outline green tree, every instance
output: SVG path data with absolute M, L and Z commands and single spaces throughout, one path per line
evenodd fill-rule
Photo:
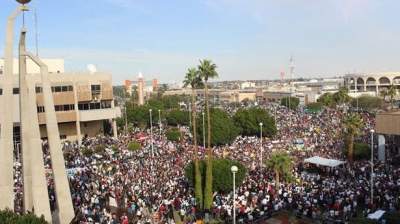
M 132 152 L 136 151 L 140 149 L 141 149 L 141 144 L 139 143 L 135 140 L 131 141 L 128 145 L 128 150 Z
M 235 138 L 239 135 L 240 129 L 236 126 L 231 117 L 229 117 L 228 113 L 220 109 L 213 108 L 209 111 L 211 112 L 210 120 L 212 132 L 211 133 L 211 146 L 219 146 L 229 144 L 233 142 Z M 202 118 L 198 116 L 197 121 L 197 126 L 198 136 L 202 143 L 203 137 Z M 205 128 L 205 136 L 207 136 L 207 130 Z
M 207 158 L 208 160 L 207 165 L 206 180 L 206 184 L 204 192 L 204 208 L 209 210 L 211 208 L 213 200 L 212 189 L 212 160 L 211 137 L 210 110 L 209 106 L 208 85 L 208 80 L 213 78 L 217 78 L 218 74 L 216 70 L 217 66 L 210 60 L 203 59 L 205 60 L 200 60 L 200 64 L 198 67 L 198 71 L 200 76 L 204 82 L 205 86 L 204 91 L 205 89 L 205 101 L 207 117 Z
M 174 109 L 170 111 L 167 114 L 166 118 L 168 125 L 173 126 L 183 125 L 187 125 L 189 124 L 189 120 L 187 114 L 188 113 L 179 109 Z
M 260 132 L 260 128 L 259 123 L 263 123 L 262 129 L 263 137 L 273 137 L 277 131 L 274 118 L 265 110 L 260 108 L 253 107 L 249 109 L 239 109 L 235 114 L 233 118 L 236 126 L 240 128 L 240 133 L 245 136 L 259 136 Z
M 362 109 L 363 110 L 367 111 L 371 111 L 379 109 L 383 106 L 383 102 L 381 98 L 367 95 L 363 95 L 359 97 L 352 100 L 351 103 L 352 107 L 357 107 Z
M 270 169 L 275 173 L 275 185 L 276 189 L 278 189 L 280 185 L 280 181 L 282 177 L 286 180 L 290 180 L 292 175 L 293 164 L 292 159 L 287 153 L 283 152 L 274 152 L 276 153 L 272 153 L 271 157 L 266 162 L 266 166 Z
M 396 87 L 392 84 L 389 89 L 388 88 L 387 94 L 389 97 L 390 102 L 392 110 L 394 106 L 394 99 L 397 94 Z
M 284 106 L 285 106 L 293 110 L 297 109 L 298 106 L 300 101 L 299 102 L 299 98 L 295 97 L 283 97 L 281 100 L 281 105 Z
M 243 164 L 237 161 L 225 159 L 212 159 L 213 167 L 212 171 L 213 173 L 213 192 L 222 192 L 226 193 L 232 191 L 232 187 L 233 179 L 232 175 L 231 168 L 234 165 L 238 167 L 238 171 L 235 177 L 237 186 L 240 186 L 244 179 L 247 171 Z M 193 187 L 194 183 L 194 178 L 193 161 L 185 167 L 185 175 L 189 182 Z M 198 162 L 200 165 L 201 178 L 205 180 L 205 176 L 207 161 L 202 160 Z
M 320 96 L 317 101 L 318 102 L 322 103 L 324 106 L 329 107 L 333 107 L 335 106 L 335 102 L 333 98 L 333 94 L 332 94 L 328 92 L 329 93 L 325 93 Z
M 0 223 L 9 224 L 48 224 L 48 222 L 46 222 L 43 216 L 39 218 L 40 217 L 37 217 L 33 214 L 24 214 L 20 215 L 13 212 L 9 210 L 4 210 L 0 211 Z
M 370 145 L 365 143 L 355 142 L 353 148 L 353 159 L 356 160 L 368 159 L 370 158 L 371 148 L 370 150 Z M 348 149 L 349 148 L 344 148 L 344 154 L 347 155 L 348 155 Z M 348 143 L 346 142 L 347 143 L 346 146 L 348 147 Z M 348 138 L 345 140 L 348 141 Z
M 194 149 L 194 153 L 195 177 L 195 196 L 198 208 L 201 209 L 203 208 L 203 195 L 202 180 L 199 166 L 198 157 L 197 131 L 196 124 L 196 110 L 197 112 L 196 106 L 195 89 L 202 86 L 202 81 L 199 73 L 196 68 L 190 68 L 186 74 L 184 81 L 184 87 L 190 86 L 192 90 L 191 98 L 192 112 L 192 121 L 193 119 L 192 126 L 193 135 Z
M 322 110 L 323 104 L 320 102 L 316 102 L 314 103 L 310 103 L 306 106 L 306 110 L 309 112 L 314 113 L 320 112 Z
M 333 94 L 333 99 L 337 105 L 342 105 L 347 103 L 351 101 L 351 97 L 348 94 L 349 91 L 348 90 L 346 87 L 343 87 L 339 88 L 339 91 Z
M 359 114 L 355 113 L 351 113 L 346 116 L 342 122 L 343 122 L 344 131 L 347 137 L 347 141 L 348 157 L 349 162 L 351 163 L 353 162 L 354 140 L 357 135 L 359 135 L 360 131 L 363 126 L 362 119 Z
M 177 128 L 171 128 L 166 131 L 166 136 L 169 141 L 177 142 L 181 140 L 181 133 L 179 129 Z

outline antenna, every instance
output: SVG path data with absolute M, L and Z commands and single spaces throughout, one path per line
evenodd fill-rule
M 34 21 L 35 25 L 34 23 L 35 31 L 35 44 L 36 52 L 36 56 L 39 56 L 38 47 L 38 27 L 37 12 L 36 8 L 34 8 Z

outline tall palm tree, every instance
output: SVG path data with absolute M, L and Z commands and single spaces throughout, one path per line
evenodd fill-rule
M 271 155 L 270 159 L 266 162 L 267 167 L 275 172 L 275 186 L 277 191 L 280 185 L 280 180 L 284 178 L 281 177 L 290 177 L 291 175 L 293 163 L 292 164 L 292 159 L 287 153 L 283 152 L 276 152 Z
M 200 60 L 200 65 L 198 66 L 199 74 L 204 82 L 205 86 L 204 91 L 205 89 L 205 102 L 207 117 L 207 155 L 206 178 L 206 182 L 204 192 L 204 208 L 209 210 L 211 208 L 213 199 L 212 184 L 212 159 L 211 140 L 211 136 L 210 113 L 209 107 L 208 90 L 208 80 L 213 78 L 217 78 L 218 74 L 216 70 L 217 66 L 210 60 L 203 59 L 205 60 Z
M 343 121 L 343 124 L 347 138 L 348 159 L 351 164 L 353 161 L 354 142 L 355 136 L 359 135 L 360 131 L 363 126 L 362 119 L 360 115 L 356 113 L 351 113 L 347 115 Z
M 393 83 L 387 91 L 387 94 L 389 97 L 392 110 L 393 108 L 394 97 L 395 97 L 397 92 L 395 86 L 394 87 Z
M 192 103 L 191 102 L 192 108 L 192 121 L 193 119 L 192 125 L 193 131 L 194 151 L 194 155 L 195 181 L 195 196 L 198 209 L 202 209 L 203 205 L 202 179 L 200 170 L 199 166 L 198 155 L 197 132 L 196 125 L 196 110 L 195 93 L 195 89 L 200 87 L 201 85 L 202 87 L 202 81 L 196 68 L 189 68 L 186 74 L 184 82 L 184 87 L 186 87 L 190 86 L 192 90 L 192 95 L 191 99 Z

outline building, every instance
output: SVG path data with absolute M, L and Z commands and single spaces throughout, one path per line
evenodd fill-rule
M 100 134 L 116 132 L 116 126 L 115 119 L 120 116 L 120 107 L 114 107 L 114 102 L 112 88 L 112 79 L 110 74 L 97 73 L 93 74 L 85 73 L 64 73 L 64 60 L 60 59 L 43 59 L 49 68 L 49 79 L 53 96 L 57 120 L 61 139 L 73 141 L 80 140 L 85 136 L 94 136 Z M 27 75 L 26 79 L 35 84 L 36 88 L 36 100 L 41 138 L 46 140 L 47 136 L 45 122 L 43 96 L 42 91 L 40 74 L 38 69 L 31 60 L 27 60 Z M 20 135 L 19 124 L 20 120 L 19 115 L 19 90 L 18 75 L 14 75 L 13 80 L 13 102 L 14 144 L 18 144 Z M 3 76 L 0 75 L 0 104 L 3 104 L 2 90 L 3 86 Z M 15 59 L 14 64 L 14 73 L 18 73 L 18 65 Z M 4 63 L 1 59 L 0 65 Z
M 387 72 L 385 73 L 365 73 L 349 74 L 345 75 L 344 80 L 344 85 L 348 88 L 350 92 L 372 92 L 377 97 L 382 90 L 387 90 L 393 84 L 398 91 L 400 90 L 400 72 Z
M 154 92 L 158 91 L 159 85 L 158 80 L 156 79 L 149 80 L 145 80 L 144 76 L 140 72 L 136 80 L 125 80 L 124 83 L 125 90 L 126 90 L 128 94 L 133 95 L 133 94 L 137 94 L 138 98 L 138 103 L 139 105 L 143 105 L 147 99 L 149 99 Z
M 400 154 L 400 111 L 392 111 L 390 112 L 381 112 L 376 115 L 376 122 L 375 131 L 378 135 L 380 139 L 378 139 L 378 145 L 386 146 L 383 154 L 388 153 L 390 157 Z

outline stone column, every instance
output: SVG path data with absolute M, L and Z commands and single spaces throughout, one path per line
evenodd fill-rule
M 77 138 L 79 146 L 81 145 L 82 139 L 81 133 L 80 120 L 80 116 L 78 104 L 77 84 L 76 81 L 75 83 L 74 81 L 73 86 L 74 100 L 74 104 L 76 115 L 76 128 Z
M 14 209 L 14 194 L 13 190 L 14 186 L 13 175 L 13 103 L 13 94 L 12 90 L 13 86 L 13 46 L 14 24 L 15 19 L 20 12 L 24 10 L 24 6 L 19 6 L 8 18 L 6 31 L 4 59 L 4 70 L 3 93 L 3 106 L 0 107 L 0 123 L 1 121 L 0 149 L 0 209 Z
M 26 32 L 24 27 L 21 32 L 19 46 L 19 106 L 20 130 L 20 134 L 22 153 L 23 176 L 24 198 L 24 212 L 33 211 L 32 190 L 32 182 L 31 159 L 31 149 L 29 136 L 31 131 L 31 111 L 29 111 L 27 97 L 28 99 L 28 89 L 26 83 L 26 76 L 27 72 L 26 65 L 26 57 L 24 54 L 26 50 L 25 42 Z
M 61 144 L 57 120 L 54 105 L 53 95 L 52 95 L 50 82 L 48 78 L 48 67 L 37 57 L 32 54 L 27 53 L 30 58 L 36 63 L 40 66 L 44 101 L 45 113 L 46 126 L 50 152 L 51 156 L 52 166 L 55 185 L 55 191 L 57 200 L 58 218 L 57 223 L 64 224 L 69 224 L 75 215 L 74 213 L 68 179 L 67 177 L 64 160 Z
M 28 85 L 28 96 L 27 103 L 26 107 L 29 115 L 29 125 L 24 125 L 30 128 L 28 136 L 26 136 L 29 140 L 29 147 L 31 159 L 31 166 L 32 180 L 31 187 L 33 206 L 35 215 L 39 216 L 39 217 L 43 215 L 47 222 L 52 223 L 52 219 L 49 200 L 44 164 L 43 159 L 42 142 L 40 137 L 40 133 L 37 110 L 36 100 L 35 83 L 33 82 Z

